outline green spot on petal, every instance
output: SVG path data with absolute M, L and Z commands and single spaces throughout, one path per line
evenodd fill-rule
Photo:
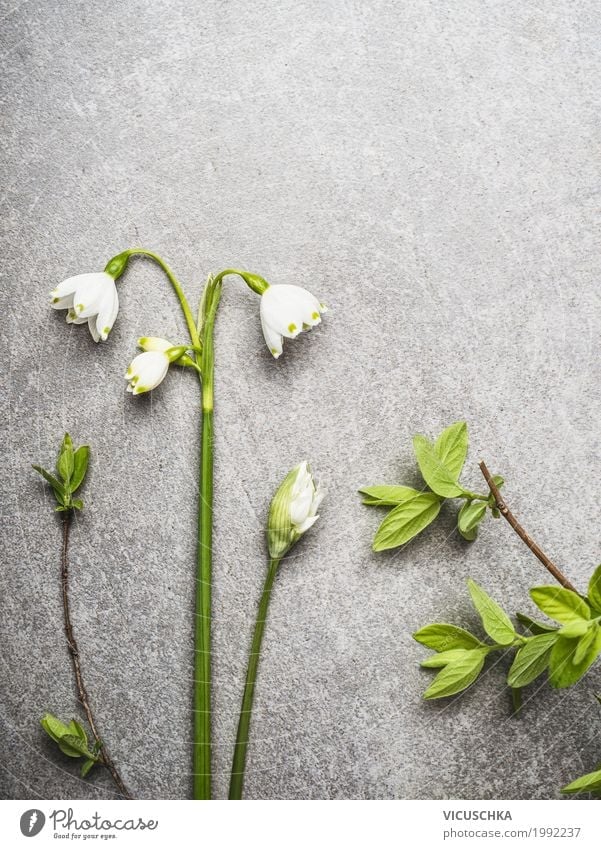
M 294 332 L 296 331 L 297 327 L 294 323 L 291 323 L 288 327 L 289 332 L 293 333 Z
M 103 333 L 106 337 L 110 332 L 110 329 L 112 329 L 108 326 L 103 328 Z
M 317 319 L 319 318 L 319 313 L 315 311 L 315 312 L 312 313 L 312 319 L 316 320 Z

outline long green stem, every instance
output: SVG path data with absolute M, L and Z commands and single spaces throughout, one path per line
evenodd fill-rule
M 186 322 L 192 343 L 197 347 L 199 344 L 199 338 L 194 317 L 186 297 L 180 284 L 172 270 L 160 256 L 152 251 L 141 248 L 132 248 L 123 253 L 128 256 L 139 255 L 145 256 L 156 262 L 164 272 L 169 280 L 179 300 Z
M 194 700 L 193 799 L 211 799 L 211 605 L 212 549 L 213 475 L 213 414 L 214 358 L 213 333 L 215 317 L 221 294 L 221 286 L 210 279 L 207 285 L 203 328 L 202 383 L 202 428 L 200 462 L 198 527 L 198 549 L 196 595 Z
M 271 559 L 259 605 L 249 658 L 245 685 L 235 746 L 232 767 L 229 794 L 229 799 L 238 800 L 242 798 L 246 757 L 250 726 L 254 693 L 263 636 L 273 584 L 276 576 L 280 561 L 279 559 Z

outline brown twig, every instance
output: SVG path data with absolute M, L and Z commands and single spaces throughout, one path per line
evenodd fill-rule
M 61 562 L 61 577 L 65 632 L 74 670 L 79 700 L 83 707 L 92 733 L 99 748 L 99 761 L 107 768 L 120 792 L 127 800 L 132 798 L 107 750 L 98 733 L 95 721 L 89 702 L 88 694 L 84 684 L 78 647 L 74 634 L 70 615 L 69 586 L 68 582 L 69 572 L 68 551 L 71 516 L 72 511 L 68 510 L 63 513 L 63 532 Z
M 509 509 L 485 463 L 483 461 L 478 464 L 496 502 L 496 506 L 501 514 L 507 521 L 521 539 L 561 586 L 576 593 L 578 592 L 575 588 L 559 569 L 527 533 Z

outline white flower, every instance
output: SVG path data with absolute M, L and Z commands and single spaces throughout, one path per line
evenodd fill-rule
M 268 286 L 261 296 L 260 311 L 262 328 L 265 340 L 274 358 L 278 358 L 282 352 L 283 337 L 294 338 L 301 332 L 319 324 L 321 320 L 321 314 L 327 311 L 326 307 L 304 288 L 292 285 L 282 284 Z
M 325 494 L 323 490 L 316 486 L 307 463 L 303 462 L 288 474 L 272 499 L 269 513 L 267 530 L 270 555 L 274 558 L 281 558 L 318 519 L 317 511 Z
M 137 395 L 150 391 L 158 386 L 166 376 L 171 361 L 165 352 L 156 350 L 149 350 L 141 353 L 133 359 L 125 374 L 125 379 L 129 381 L 127 391 Z
M 64 280 L 50 294 L 52 309 L 67 309 L 67 323 L 82 324 L 87 322 L 94 341 L 106 341 L 115 321 L 118 312 L 119 302 L 114 278 L 106 272 L 97 272 L 78 275 Z

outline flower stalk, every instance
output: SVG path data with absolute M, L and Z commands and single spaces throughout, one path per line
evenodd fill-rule
M 269 566 L 259 604 L 249 657 L 233 759 L 229 791 L 229 800 L 242 800 L 245 767 L 255 686 L 265 625 L 267 618 L 272 589 L 281 559 L 273 558 L 269 562 Z

